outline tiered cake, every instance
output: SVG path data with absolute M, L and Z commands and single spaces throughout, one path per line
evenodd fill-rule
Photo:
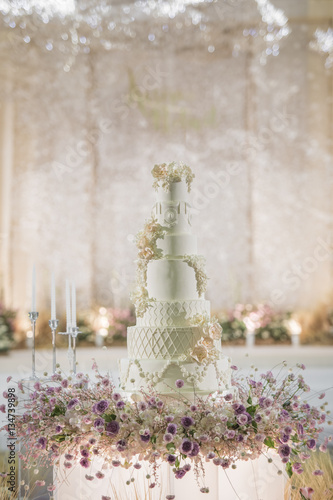
M 151 218 L 137 237 L 139 256 L 137 263 L 137 287 L 132 297 L 136 306 L 137 325 L 128 329 L 128 359 L 120 360 L 121 387 L 126 391 L 134 393 L 151 386 L 157 391 L 165 394 L 174 392 L 176 388 L 175 384 L 178 379 L 185 383 L 181 391 L 204 395 L 212 392 L 230 390 L 230 359 L 223 355 L 221 349 L 221 328 L 216 319 L 210 319 L 210 303 L 204 297 L 207 280 L 204 268 L 204 259 L 197 254 L 197 239 L 191 230 L 190 186 L 194 176 L 188 166 L 181 164 L 172 163 L 155 166 L 152 172 L 155 179 L 154 185 L 157 192 L 156 200 Z

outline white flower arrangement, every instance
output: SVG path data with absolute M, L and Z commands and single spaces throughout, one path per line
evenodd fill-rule
M 205 315 L 196 315 L 190 320 L 191 325 L 198 327 L 202 330 L 202 335 L 188 355 L 200 364 L 217 360 L 219 356 L 219 352 L 215 345 L 215 341 L 221 340 L 222 329 L 217 318 L 210 318 Z
M 139 250 L 138 255 L 136 277 L 136 284 L 134 292 L 131 295 L 131 299 L 136 308 L 136 313 L 138 317 L 142 317 L 151 303 L 155 300 L 149 297 L 147 289 L 147 274 L 148 264 L 150 260 L 162 258 L 162 250 L 157 247 L 157 239 L 164 238 L 165 231 L 153 216 L 145 224 L 143 230 L 138 233 L 136 237 L 136 243 Z
M 199 255 L 184 255 L 184 260 L 188 265 L 194 269 L 195 273 L 197 291 L 200 297 L 203 295 L 207 288 L 208 278 L 205 269 L 205 260 L 203 256 Z
M 152 174 L 155 180 L 153 186 L 156 190 L 160 185 L 167 192 L 170 188 L 170 184 L 174 182 L 179 182 L 184 179 L 188 188 L 188 192 L 190 192 L 192 182 L 195 176 L 189 166 L 188 166 L 181 162 L 180 163 L 172 162 L 173 163 L 166 164 L 166 163 L 155 165 L 152 170 Z

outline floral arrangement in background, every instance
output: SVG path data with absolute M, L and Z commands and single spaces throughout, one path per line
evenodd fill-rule
M 116 343 L 125 343 L 127 338 L 127 327 L 135 325 L 135 316 L 133 310 L 130 308 L 111 308 L 99 307 L 97 314 L 95 313 L 93 321 L 93 326 L 95 334 L 101 336 L 105 345 L 112 345 Z
M 5 353 L 13 347 L 14 343 L 14 337 L 13 335 L 15 330 L 14 321 L 16 317 L 16 312 L 10 309 L 6 309 L 4 305 L 0 301 L 0 353 Z
M 306 368 L 298 363 L 296 371 L 290 369 L 284 377 L 280 366 L 277 377 L 270 371 L 259 376 L 233 376 L 233 391 L 229 393 L 215 393 L 204 398 L 196 397 L 194 402 L 182 395 L 183 380 L 177 380 L 174 389 L 176 398 L 166 398 L 152 390 L 144 391 L 128 400 L 117 391 L 108 375 L 101 375 L 94 361 L 95 383 L 80 372 L 75 378 L 64 375 L 60 369 L 52 377 L 52 384 L 40 378 L 31 389 L 19 381 L 20 403 L 24 405 L 24 413 L 18 413 L 16 420 L 16 432 L 26 451 L 21 457 L 27 465 L 36 467 L 50 463 L 57 465 L 61 456 L 65 457 L 64 468 L 70 470 L 77 462 L 85 471 L 87 481 L 99 481 L 105 477 L 105 470 L 121 466 L 128 470 L 128 486 L 132 484 L 131 468 L 140 469 L 144 460 L 151 471 L 146 476 L 150 489 L 159 485 L 159 467 L 161 461 L 169 463 L 176 479 L 182 479 L 192 468 L 202 493 L 210 493 L 204 479 L 204 461 L 210 461 L 222 469 L 236 468 L 238 460 L 256 459 L 270 449 L 278 453 L 289 477 L 302 474 L 304 464 L 315 450 L 326 418 L 325 405 L 318 408 L 309 404 L 309 388 L 300 372 Z M 91 470 L 92 458 L 97 455 L 104 458 L 104 464 L 100 471 Z M 320 450 L 325 453 L 331 437 L 326 437 L 320 445 Z M 308 492 L 311 485 L 303 484 L 300 492 Z M 312 474 L 318 476 L 323 474 L 323 470 L 315 469 Z M 12 393 L 10 387 L 3 397 L 10 398 Z M 0 410 L 5 413 L 7 406 L 1 405 Z M 326 394 L 316 394 L 321 401 Z M 49 491 L 54 491 L 55 485 L 49 485 Z M 237 374 L 237 366 L 232 368 Z M 165 498 L 175 498 L 172 494 Z M 6 380 L 12 384 L 10 377 Z
M 265 341 L 282 342 L 290 342 L 290 330 L 288 321 L 291 315 L 290 313 L 283 313 L 275 311 L 267 304 L 260 304 L 256 305 L 250 304 L 236 304 L 234 309 L 224 312 L 218 314 L 223 331 L 222 336 L 222 340 L 228 342 L 245 340 L 247 332 L 254 332 L 256 339 Z
M 190 167 L 181 162 L 180 163 L 172 162 L 168 164 L 165 163 L 156 165 L 152 170 L 152 174 L 155 180 L 152 186 L 156 189 L 161 185 L 164 190 L 169 191 L 171 182 L 179 182 L 184 179 L 188 188 L 188 192 L 190 192 L 192 182 L 195 176 L 192 171 Z

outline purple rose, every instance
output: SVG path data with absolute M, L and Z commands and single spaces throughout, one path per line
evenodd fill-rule
M 235 432 L 234 430 L 230 429 L 231 430 L 227 430 L 225 434 L 225 437 L 228 439 L 232 439 L 234 438 L 236 433 Z
M 176 456 L 171 454 L 169 454 L 167 458 L 167 460 L 170 464 L 174 464 L 176 460 Z
M 169 443 L 173 440 L 173 436 L 169 433 L 167 433 L 163 436 L 163 440 L 168 443 Z
M 125 405 L 124 401 L 119 401 L 116 403 L 116 407 L 119 408 L 123 408 Z
M 237 421 L 239 425 L 243 425 L 247 424 L 248 420 L 246 415 L 245 414 L 241 414 L 237 416 Z
M 114 393 L 112 397 L 114 401 L 118 401 L 121 400 L 121 395 L 118 393 Z
M 238 403 L 232 405 L 232 406 L 235 412 L 235 414 L 237 414 L 238 415 L 246 412 L 246 409 L 244 405 L 240 404 L 236 404 Z
M 230 464 L 229 460 L 227 459 L 222 459 L 221 464 L 222 468 L 224 469 L 229 468 Z
M 57 425 L 55 429 L 56 434 L 58 434 L 62 432 L 62 427 L 59 425 Z
M 278 449 L 278 452 L 281 458 L 288 457 L 289 457 L 291 451 L 290 447 L 286 444 L 282 444 L 284 445 L 280 445 Z
M 298 423 L 296 427 L 297 429 L 297 433 L 299 436 L 303 436 L 304 432 L 304 429 L 302 424 Z
M 86 449 L 82 449 L 80 453 L 81 453 L 82 456 L 87 458 L 90 455 L 88 450 Z
M 175 476 L 176 479 L 180 479 L 184 477 L 186 473 L 187 472 L 183 469 L 178 469 L 180 470 L 176 471 Z
M 97 403 L 93 406 L 93 411 L 98 414 L 103 414 L 109 406 L 109 403 L 105 400 L 103 400 Z
M 213 459 L 215 457 L 215 453 L 211 451 L 209 453 L 208 451 L 207 458 L 209 459 Z
M 228 393 L 228 394 L 224 396 L 225 401 L 231 401 L 233 399 L 233 395 L 230 393 Z
M 107 434 L 117 435 L 119 431 L 120 426 L 118 422 L 115 420 L 112 421 L 107 423 L 106 426 L 106 430 Z
M 189 464 L 185 464 L 183 468 L 186 472 L 190 471 L 191 469 L 191 465 Z
M 192 451 L 189 454 L 189 456 L 193 457 L 198 455 L 200 450 L 200 448 L 198 444 L 199 443 L 193 443 Z
M 244 436 L 242 434 L 238 434 L 236 437 L 236 441 L 239 442 L 243 442 L 244 440 Z
M 291 437 L 287 434 L 281 433 L 280 435 L 280 439 L 282 442 L 283 443 L 287 443 L 289 441 L 289 437 Z
M 184 381 L 181 379 L 177 379 L 179 380 L 176 380 L 175 384 L 177 388 L 182 388 L 184 385 Z
M 71 410 L 75 405 L 79 403 L 79 400 L 76 398 L 73 399 L 69 402 L 67 406 L 68 410 Z
M 175 424 L 170 423 L 167 427 L 167 432 L 170 434 L 175 435 L 177 431 L 177 425 Z
M 193 446 L 193 444 L 189 439 L 185 438 L 182 442 L 180 446 L 180 450 L 182 454 L 188 455 L 192 450 Z
M 167 415 L 169 416 L 165 416 L 165 421 L 168 422 L 168 423 L 173 421 L 174 419 L 175 418 L 171 415 Z
M 191 405 L 190 408 L 190 409 L 192 412 L 196 412 L 198 409 L 199 408 L 195 405 Z
M 94 423 L 94 427 L 97 429 L 104 428 L 104 426 L 105 422 L 103 418 L 99 417 L 95 419 Z
M 138 403 L 138 408 L 140 411 L 144 411 L 146 410 L 148 405 L 143 401 L 142 401 Z
M 254 416 L 254 418 L 255 422 L 260 423 L 262 419 L 261 415 L 257 414 Z
M 188 428 L 194 424 L 194 420 L 190 417 L 186 416 L 181 419 L 181 424 L 186 428 Z

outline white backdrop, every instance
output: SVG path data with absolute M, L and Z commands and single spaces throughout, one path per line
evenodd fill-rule
M 325 57 L 308 48 L 316 27 L 326 28 L 329 21 L 329 2 L 299 0 L 291 4 L 276 0 L 275 5 L 285 8 L 291 33 L 279 43 L 278 55 L 262 60 L 265 44 L 260 37 L 244 36 L 243 31 L 259 24 L 260 18 L 252 0 L 204 4 L 196 12 L 185 11 L 170 19 L 155 16 L 118 21 L 108 29 L 110 40 L 81 51 L 75 58 L 53 40 L 71 31 L 60 20 L 42 24 L 25 42 L 18 21 L 13 29 L 4 15 L 0 33 L 1 79 L 0 83 L 1 199 L 1 289 L 7 305 L 20 308 L 28 308 L 32 262 L 37 264 L 39 308 L 48 307 L 50 271 L 55 270 L 59 297 L 64 303 L 64 280 L 67 275 L 76 280 L 80 307 L 88 307 L 94 303 L 126 305 L 134 273 L 135 248 L 132 236 L 141 228 L 154 200 L 150 171 L 154 163 L 183 159 L 197 174 L 193 190 L 194 220 L 201 254 L 206 255 L 209 279 L 208 296 L 214 308 L 230 306 L 236 301 L 267 301 L 282 309 L 315 307 L 319 302 L 330 300 L 332 277 L 333 96 L 332 71 L 324 70 Z

